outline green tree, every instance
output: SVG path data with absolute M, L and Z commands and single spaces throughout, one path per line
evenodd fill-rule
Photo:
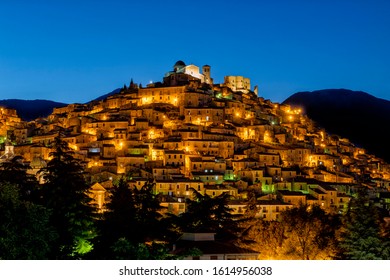
M 48 162 L 47 166 L 40 171 L 45 181 L 42 190 L 42 202 L 47 208 L 51 209 L 52 213 L 50 220 L 51 225 L 55 228 L 59 236 L 58 241 L 54 247 L 52 258 L 64 259 L 73 258 L 78 258 L 92 249 L 91 239 L 95 236 L 94 219 L 94 208 L 90 205 L 91 200 L 88 194 L 89 187 L 83 176 L 83 168 L 80 162 L 74 158 L 73 153 L 68 146 L 61 138 L 59 134 L 55 139 L 52 152 L 49 155 L 53 158 Z
M 18 186 L 8 183 L 0 182 L 0 259 L 49 259 L 52 243 L 57 237 L 55 231 L 49 224 L 50 211 L 42 206 L 21 199 Z
M 165 233 L 165 228 L 160 228 L 162 217 L 160 213 L 162 209 L 158 195 L 154 195 L 154 183 L 148 182 L 140 189 L 134 188 L 136 198 L 137 212 L 137 225 L 138 223 L 137 239 L 145 241 L 155 240 L 159 239 L 163 237 Z
M 37 182 L 36 177 L 26 172 L 30 167 L 22 162 L 23 158 L 19 156 L 14 156 L 11 160 L 0 163 L 0 182 L 6 183 L 7 182 L 16 186 L 19 188 L 20 192 L 19 192 L 23 199 L 31 200 L 32 199 L 36 199 L 37 193 Z
M 159 242 L 165 237 L 167 225 L 163 224 L 162 217 L 159 211 L 161 208 L 159 200 L 157 196 L 153 194 L 154 185 L 148 182 L 139 189 L 135 188 L 130 188 L 125 178 L 121 178 L 111 191 L 111 200 L 107 207 L 108 208 L 99 224 L 101 230 L 95 258 L 124 259 L 161 259 L 169 257 L 168 250 L 164 243 Z
M 251 219 L 244 221 L 243 229 L 245 228 L 240 239 L 240 245 L 260 252 L 260 259 L 318 259 L 332 259 L 337 251 L 337 243 L 336 234 L 340 224 L 338 216 L 325 213 L 320 207 L 314 206 L 300 205 L 299 207 L 295 207 L 282 212 L 279 221 L 267 221 L 260 219 Z
M 389 241 L 385 236 L 381 236 L 381 224 L 378 213 L 374 205 L 369 200 L 368 195 L 366 190 L 362 189 L 358 191 L 356 198 L 351 199 L 349 206 L 349 209 L 345 217 L 344 226 L 341 233 L 341 239 L 340 243 L 341 253 L 339 257 L 343 259 L 360 260 L 369 260 L 390 259 L 389 250 Z
M 133 236 L 132 232 L 136 229 L 134 220 L 136 215 L 135 197 L 133 192 L 129 187 L 127 181 L 123 178 L 114 183 L 113 189 L 110 190 L 110 201 L 107 206 L 107 211 L 103 214 L 102 219 L 98 221 L 99 231 L 99 235 L 94 252 L 93 258 L 106 258 L 110 259 L 115 258 L 112 248 L 116 242 L 122 238 L 126 239 L 127 236 Z M 124 252 L 122 251 L 115 250 L 120 253 Z
M 113 252 L 114 258 L 116 259 L 147 260 L 159 260 L 176 259 L 177 257 L 173 255 L 169 252 L 169 247 L 164 243 L 159 242 L 143 243 L 136 243 L 132 242 L 125 238 L 119 238 L 110 248 Z
M 205 193 L 204 195 L 193 189 L 194 197 L 193 199 L 187 201 L 187 211 L 179 216 L 179 227 L 185 232 L 215 232 L 217 238 L 230 239 L 234 239 L 239 231 L 237 222 L 231 212 L 232 210 L 228 207 L 228 203 L 230 196 L 227 192 L 215 197 L 211 197 Z

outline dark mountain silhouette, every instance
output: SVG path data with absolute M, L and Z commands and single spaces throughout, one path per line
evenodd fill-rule
M 390 101 L 378 98 L 364 92 L 341 89 L 328 89 L 310 92 L 298 92 L 286 99 L 283 103 L 302 107 L 307 115 L 319 125 L 324 128 L 329 132 L 349 139 L 353 143 L 364 148 L 369 152 L 389 162 L 390 162 L 390 153 L 388 137 L 388 131 L 390 120 Z
M 40 117 L 46 117 L 53 112 L 53 108 L 58 107 L 63 107 L 68 104 L 63 103 L 46 100 L 32 100 L 10 99 L 0 100 L 0 106 L 16 109 L 18 114 L 22 119 L 26 121 L 30 121 Z
M 48 100 L 33 100 L 11 99 L 6 99 L 4 100 L 0 100 L 0 106 L 16 109 L 18 114 L 22 119 L 26 121 L 30 121 L 40 117 L 46 117 L 52 113 L 54 108 L 67 106 L 68 104 L 64 103 L 56 102 Z M 104 99 L 112 95 L 120 92 L 122 88 L 118 88 L 93 100 L 94 101 L 99 101 Z

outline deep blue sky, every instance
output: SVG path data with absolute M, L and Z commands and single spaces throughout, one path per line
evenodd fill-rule
M 364 91 L 381 98 L 390 99 L 390 1 L 332 0 L 321 1 L 309 0 L 286 1 L 268 0 L 213 1 L 207 0 L 187 1 L 131 1 L 107 0 L 84 1 L 80 0 L 39 1 L 0 0 L 0 99 L 18 98 L 25 99 L 48 99 L 67 103 L 86 102 L 134 80 L 145 85 L 150 81 L 161 81 L 164 73 L 171 70 L 174 63 L 180 60 L 200 66 L 208 64 L 215 82 L 222 82 L 225 75 L 242 75 L 251 79 L 251 85 L 259 85 L 259 95 L 279 103 L 294 92 L 330 88 L 345 88 Z

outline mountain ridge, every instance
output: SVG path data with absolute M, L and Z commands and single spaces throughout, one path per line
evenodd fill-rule
M 365 148 L 370 152 L 390 162 L 390 151 L 387 151 L 387 141 L 383 132 L 390 120 L 390 101 L 376 97 L 363 91 L 355 91 L 344 89 L 325 89 L 315 91 L 297 92 L 286 99 L 283 104 L 302 107 L 307 116 L 331 133 L 339 135 L 347 138 L 357 145 Z
M 32 100 L 16 99 L 5 99 L 0 101 L 0 106 L 15 109 L 17 112 L 19 117 L 26 121 L 30 121 L 36 119 L 40 117 L 46 117 L 52 113 L 54 107 L 62 107 L 68 105 L 68 104 L 60 102 L 50 101 L 52 100 L 36 99 Z
M 29 99 L 31 100 L 23 99 L 4 99 L 0 101 L 0 106 L 15 109 L 17 112 L 19 117 L 26 121 L 31 121 L 41 117 L 46 117 L 51 114 L 54 108 L 63 107 L 69 105 L 68 103 L 58 102 L 50 100 L 42 99 Z M 85 103 L 87 104 L 93 101 L 98 101 L 103 100 L 112 95 L 119 93 L 122 88 L 118 88 L 108 93 L 107 93 Z

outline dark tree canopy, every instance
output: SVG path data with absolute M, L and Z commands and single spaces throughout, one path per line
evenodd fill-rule
M 50 255 L 52 243 L 56 240 L 57 235 L 54 229 L 50 226 L 49 222 L 50 212 L 44 207 L 22 199 L 20 195 L 18 186 L 8 183 L 0 182 L 0 259 L 15 259 L 19 260 L 40 259 L 48 259 Z
M 215 232 L 217 237 L 222 238 L 234 238 L 238 230 L 236 221 L 235 221 L 230 209 L 227 204 L 230 196 L 227 192 L 215 197 L 212 197 L 206 194 L 203 195 L 197 191 L 193 189 L 194 195 L 194 199 L 190 200 L 187 200 L 187 211 L 179 216 L 179 225 L 183 232 Z
M 19 193 L 23 199 L 30 199 L 35 198 L 37 187 L 37 182 L 36 177 L 32 175 L 27 173 L 29 166 L 23 163 L 22 157 L 16 156 L 10 160 L 0 163 L 0 182 L 13 184 L 19 188 Z
M 385 236 L 381 236 L 381 221 L 375 206 L 370 203 L 367 192 L 362 189 L 357 193 L 357 197 L 352 199 L 350 202 L 349 209 L 345 217 L 343 232 L 341 234 L 341 239 L 340 246 L 342 251 L 341 258 L 343 259 L 358 260 L 371 260 L 390 259 L 389 239 Z
M 64 259 L 77 257 L 90 251 L 92 248 L 91 240 L 95 235 L 93 214 L 94 210 L 91 204 L 91 200 L 88 194 L 89 187 L 84 178 L 83 173 L 83 168 L 79 161 L 75 158 L 67 143 L 62 140 L 60 136 L 56 136 L 53 146 L 53 150 L 50 154 L 51 159 L 48 163 L 46 167 L 41 170 L 45 182 L 43 186 L 42 198 L 42 203 L 53 212 L 50 221 L 57 231 L 59 236 L 54 253 L 56 258 Z
M 168 249 L 163 243 L 158 242 L 164 240 L 165 228 L 162 223 L 162 217 L 159 211 L 161 208 L 159 199 L 153 192 L 154 184 L 148 182 L 139 189 L 135 188 L 130 188 L 125 178 L 121 178 L 111 191 L 110 202 L 107 206 L 108 208 L 99 224 L 101 234 L 97 246 L 97 253 L 99 257 L 115 259 L 159 259 L 169 258 Z

